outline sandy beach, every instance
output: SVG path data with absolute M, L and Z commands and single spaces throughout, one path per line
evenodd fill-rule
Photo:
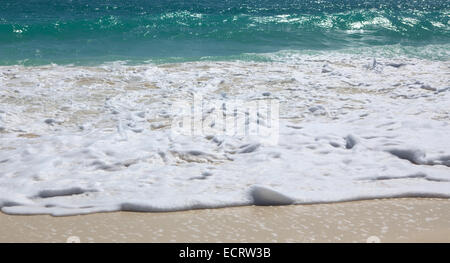
M 1 0 L 0 17 L 0 242 L 93 242 L 264 242 L 450 242 L 450 0 L 397 1 L 328 0 L 314 1 L 295 0 L 159 1 L 42 0 L 36 1 Z
M 46 215 L 19 216 L 0 214 L 0 242 L 66 242 L 70 240 L 85 242 L 365 242 L 369 240 L 384 242 L 450 242 L 450 200 L 446 199 L 388 199 L 328 204 L 281 206 L 270 207 L 250 206 L 219 209 L 209 209 L 162 213 L 143 213 L 125 212 L 103 213 L 64 217 L 53 217 Z

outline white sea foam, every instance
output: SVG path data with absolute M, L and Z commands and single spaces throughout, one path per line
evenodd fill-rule
M 123 210 L 140 211 L 166 211 L 256 204 L 261 205 L 330 202 L 388 197 L 450 197 L 450 62 L 408 58 L 369 58 L 358 55 L 331 53 L 330 54 L 293 56 L 288 62 L 200 62 L 159 65 L 126 66 L 119 63 L 96 67 L 52 66 L 30 67 L 14 66 L 0 67 L 0 206 L 5 213 L 18 214 L 46 213 L 56 215 L 64 215 Z M 171 109 L 173 101 L 191 99 L 195 93 L 206 99 L 227 101 L 233 99 L 247 101 L 276 98 L 280 103 L 279 141 L 277 145 L 264 144 L 243 136 L 216 135 L 174 136 L 171 132 L 171 120 L 177 116 Z

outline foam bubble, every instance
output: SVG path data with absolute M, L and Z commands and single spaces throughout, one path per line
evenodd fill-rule
M 141 211 L 168 211 L 241 205 L 333 202 L 385 197 L 417 196 L 450 197 L 449 138 L 450 121 L 449 62 L 419 58 L 371 56 L 335 52 L 326 54 L 285 54 L 284 62 L 204 62 L 132 66 L 116 63 L 93 67 L 51 65 L 36 67 L 8 66 L 0 67 L 1 84 L 0 95 L 1 112 L 0 149 L 0 205 L 5 213 L 24 214 L 44 213 L 62 215 L 124 210 Z M 193 99 L 193 94 L 201 94 L 204 99 L 227 101 L 256 101 L 271 98 L 280 101 L 279 144 L 266 144 L 247 137 L 218 134 L 175 135 L 171 132 L 172 120 L 184 115 L 171 110 L 173 102 Z M 211 117 L 214 112 L 209 108 L 204 117 Z M 332 70 L 323 74 L 324 65 Z M 220 129 L 219 124 L 209 130 Z M 435 89 L 422 89 L 424 85 Z

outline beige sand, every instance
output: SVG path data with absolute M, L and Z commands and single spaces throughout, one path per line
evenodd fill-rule
M 378 239 L 382 242 L 450 242 L 450 200 L 434 199 L 390 199 L 329 204 L 284 206 L 280 207 L 241 207 L 165 213 L 140 213 L 120 212 L 67 217 L 35 216 L 13 216 L 0 214 L 0 242 L 66 242 L 69 237 L 76 236 L 83 242 L 365 242 L 370 236 L 374 241 Z

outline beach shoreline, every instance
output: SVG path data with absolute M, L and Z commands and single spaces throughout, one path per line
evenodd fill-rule
M 3 0 L 0 12 L 0 242 L 169 242 L 265 242 L 450 242 L 450 44 L 449 1 L 317 1 L 188 1 L 23 1 Z
M 56 217 L 45 215 L 35 215 L 19 216 L 0 214 L 0 242 L 52 242 L 63 243 L 68 241 L 93 242 L 239 242 L 389 242 L 450 242 L 450 199 L 408 198 L 384 199 L 327 204 L 279 206 L 248 206 L 212 209 L 191 210 L 178 212 L 147 213 L 125 212 L 100 213 L 76 216 Z
M 287 55 L 284 62 L 257 63 L 247 62 L 201 62 L 166 65 L 105 65 L 101 67 L 73 67 L 54 65 L 46 67 L 0 67 L 0 74 L 6 88 L 0 90 L 0 206 L 5 213 L 68 215 L 120 210 L 152 212 L 224 207 L 240 205 L 314 203 L 396 197 L 435 197 L 446 198 L 450 196 L 448 140 L 450 93 L 447 84 L 448 62 L 409 58 L 371 57 L 331 52 L 318 55 Z

